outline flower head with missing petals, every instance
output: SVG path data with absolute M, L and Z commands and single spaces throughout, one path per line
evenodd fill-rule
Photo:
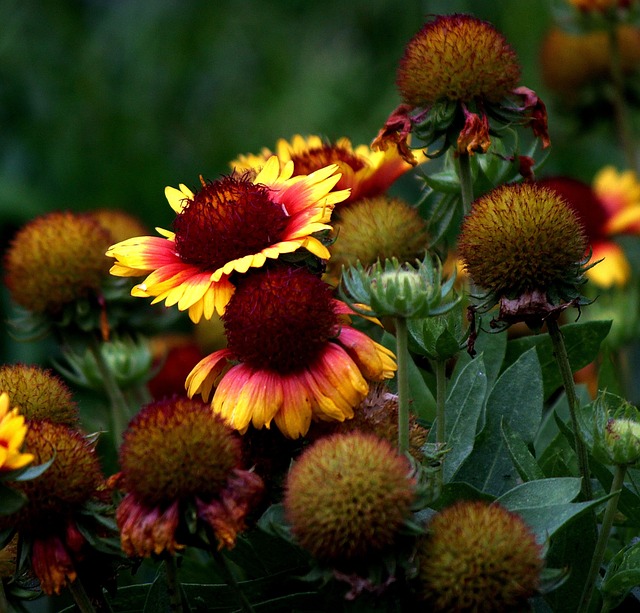
M 197 323 L 202 317 L 210 319 L 215 311 L 222 314 L 234 291 L 231 276 L 235 273 L 245 273 L 252 268 L 259 268 L 269 261 L 303 248 L 320 259 L 328 259 L 329 251 L 313 234 L 330 229 L 328 224 L 334 205 L 348 197 L 348 191 L 332 191 L 340 177 L 337 165 L 327 166 L 308 175 L 293 176 L 293 162 L 282 163 L 273 155 L 256 176 L 230 176 L 211 182 L 202 181 L 202 189 L 195 193 L 183 184 L 177 189 L 168 186 L 165 194 L 176 215 L 172 232 L 159 230 L 162 237 L 138 237 L 126 240 L 110 247 L 106 254 L 117 259 L 110 272 L 117 276 L 148 276 L 131 291 L 134 296 L 154 298 L 153 303 L 165 301 L 166 306 L 177 305 L 179 310 L 188 310 L 190 318 Z
M 354 313 L 345 304 L 333 298 L 330 286 L 304 268 L 295 268 L 282 265 L 255 271 L 242 277 L 223 317 L 228 341 L 227 348 L 214 352 L 199 363 L 190 374 L 186 383 L 189 395 L 201 394 L 208 401 L 214 387 L 212 406 L 234 429 L 245 432 L 251 423 L 256 428 L 269 427 L 273 420 L 281 432 L 290 438 L 297 438 L 307 433 L 312 419 L 327 421 L 351 419 L 355 408 L 369 392 L 368 381 L 380 381 L 392 377 L 396 368 L 393 354 L 361 332 L 350 326 L 348 316 Z

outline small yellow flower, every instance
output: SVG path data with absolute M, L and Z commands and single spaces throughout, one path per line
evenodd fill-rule
M 18 414 L 18 408 L 10 409 L 9 395 L 5 392 L 0 393 L 0 472 L 16 470 L 24 467 L 31 463 L 34 458 L 33 454 L 29 453 L 21 453 L 21 449 L 28 429 L 23 416 Z

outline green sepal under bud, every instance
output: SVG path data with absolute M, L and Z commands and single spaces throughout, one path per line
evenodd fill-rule
M 400 263 L 396 258 L 386 259 L 383 265 L 379 260 L 366 270 L 360 262 L 343 272 L 340 290 L 341 297 L 357 312 L 366 315 L 380 317 L 384 316 L 410 318 L 432 317 L 445 313 L 453 308 L 461 298 L 452 292 L 455 279 L 455 275 L 443 283 L 441 264 L 429 254 L 422 261 L 416 260 L 416 266 L 406 263 Z M 371 310 L 363 309 L 357 305 L 364 305 Z
M 590 406 L 593 416 L 593 455 L 599 461 L 610 465 L 629 466 L 637 464 L 640 460 L 640 411 L 626 400 L 608 392 L 602 392 Z
M 465 316 L 465 308 L 459 300 L 451 310 L 444 314 L 432 317 L 408 320 L 408 330 L 412 349 L 417 353 L 424 355 L 430 360 L 445 361 L 456 356 L 464 347 L 468 338 L 470 329 L 462 327 Z
M 153 358 L 150 348 L 146 339 L 135 339 L 128 337 L 123 337 L 99 344 L 99 349 L 103 362 L 110 371 L 119 387 L 124 388 L 145 383 L 152 375 L 151 369 Z M 104 389 L 104 376 L 93 352 L 88 348 L 78 351 L 66 346 L 63 350 L 64 363 L 57 363 L 56 368 L 69 380 L 78 386 L 99 391 Z

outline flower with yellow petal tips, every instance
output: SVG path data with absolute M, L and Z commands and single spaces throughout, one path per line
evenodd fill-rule
M 282 163 L 273 155 L 255 176 L 228 176 L 212 182 L 202 181 L 202 189 L 195 193 L 182 183 L 179 188 L 166 187 L 165 194 L 176 215 L 172 231 L 157 228 L 162 237 L 138 237 L 125 240 L 110 247 L 106 254 L 117 259 L 110 271 L 115 276 L 148 276 L 132 289 L 132 296 L 155 298 L 152 303 L 164 301 L 167 307 L 177 305 L 179 310 L 188 310 L 190 318 L 196 323 L 202 318 L 210 319 L 215 311 L 222 314 L 235 289 L 231 281 L 232 273 L 245 273 L 251 268 L 260 268 L 268 260 L 304 248 L 321 259 L 329 259 L 329 250 L 312 234 L 331 228 L 328 224 L 334 205 L 348 197 L 348 191 L 332 191 L 340 179 L 337 165 L 326 166 L 308 175 L 293 176 L 293 162 Z
M 278 140 L 275 153 L 282 163 L 294 162 L 294 175 L 307 174 L 331 164 L 337 164 L 342 176 L 335 189 L 351 189 L 350 195 L 344 204 L 365 198 L 374 197 L 382 194 L 403 174 L 413 167 L 401 157 L 397 147 L 391 146 L 385 151 L 375 151 L 366 145 L 353 147 L 350 139 L 343 137 L 332 143 L 316 135 L 305 137 L 296 134 L 290 141 L 283 139 Z M 241 155 L 230 164 L 235 172 L 261 169 L 273 153 L 264 147 L 260 154 Z M 427 159 L 422 156 L 419 161 Z
M 27 432 L 27 427 L 23 416 L 18 414 L 18 408 L 10 409 L 10 403 L 8 394 L 4 391 L 0 396 L 0 472 L 16 470 L 24 467 L 31 463 L 34 457 L 31 453 L 21 453 L 21 448 Z
M 251 423 L 255 428 L 270 427 L 272 420 L 285 436 L 295 439 L 306 434 L 313 419 L 324 421 L 341 421 L 353 417 L 355 409 L 368 394 L 369 382 L 392 378 L 397 365 L 391 352 L 348 324 L 348 315 L 353 313 L 345 304 L 333 298 L 330 286 L 305 269 L 280 266 L 273 269 L 265 268 L 242 277 L 223 317 L 229 347 L 213 353 L 197 364 L 186 381 L 189 396 L 200 394 L 207 402 L 214 388 L 212 407 L 234 429 L 244 433 Z

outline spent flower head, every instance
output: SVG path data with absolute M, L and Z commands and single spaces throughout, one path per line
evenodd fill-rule
M 484 502 L 463 501 L 444 509 L 433 518 L 428 526 L 428 534 L 418 543 L 418 588 L 422 597 L 434 612 L 471 611 L 478 613 L 492 613 L 496 611 L 525 611 L 526 601 L 538 591 L 543 565 L 542 549 L 536 542 L 534 534 L 519 516 L 496 504 L 489 505 Z
M 0 367 L 0 391 L 8 393 L 13 403 L 20 407 L 20 413 L 28 420 L 45 420 L 77 427 L 79 420 L 78 404 L 73 400 L 71 391 L 63 381 L 50 370 L 35 365 L 15 364 L 7 364 Z
M 331 282 L 339 280 L 342 268 L 355 265 L 358 260 L 366 267 L 374 264 L 376 261 L 394 257 L 401 262 L 410 261 L 424 257 L 428 243 L 427 226 L 417 209 L 399 198 L 383 195 L 372 198 L 361 199 L 342 209 L 338 219 L 333 223 L 335 240 L 329 247 L 331 257 L 327 264 L 327 275 Z
M 408 147 L 408 137 L 413 131 L 427 147 L 437 141 L 441 142 L 439 152 L 428 153 L 429 157 L 440 155 L 453 145 L 456 152 L 466 154 L 485 153 L 491 145 L 490 133 L 510 125 L 529 125 L 536 136 L 541 137 L 544 147 L 549 144 L 545 106 L 533 91 L 524 87 L 518 87 L 520 68 L 516 55 L 502 34 L 489 23 L 471 15 L 454 14 L 438 16 L 425 24 L 422 28 L 407 44 L 398 68 L 397 85 L 404 102 L 393 111 L 371 146 L 383 150 L 393 143 L 410 162 L 413 157 Z
M 305 450 L 293 467 L 288 477 L 284 502 L 285 512 L 294 536 L 301 546 L 322 562 L 341 567 L 379 553 L 392 546 L 409 515 L 415 496 L 415 480 L 412 476 L 410 464 L 404 456 L 400 456 L 389 443 L 370 434 L 353 432 L 348 434 L 336 434 L 319 440 Z
M 28 311 L 56 315 L 71 303 L 80 299 L 94 295 L 99 289 L 102 282 L 108 275 L 109 261 L 103 254 L 110 242 L 110 233 L 90 216 L 68 212 L 54 212 L 36 218 L 20 229 L 13 239 L 5 256 L 5 280 L 14 301 Z
M 359 262 L 343 272 L 340 290 L 342 296 L 357 312 L 378 317 L 390 316 L 407 318 L 430 317 L 444 313 L 453 308 L 460 298 L 453 293 L 454 277 L 443 282 L 440 263 L 429 254 L 421 261 L 417 260 L 415 264 L 401 263 L 395 258 L 387 259 L 382 264 L 379 260 L 367 269 Z
M 500 186 L 476 200 L 462 224 L 458 247 L 463 266 L 476 285 L 487 291 L 478 310 L 487 311 L 496 304 L 500 304 L 500 313 L 491 325 L 502 326 L 522 320 L 535 329 L 546 319 L 569 307 L 582 305 L 579 288 L 585 281 L 587 239 L 577 215 L 557 192 L 534 183 L 521 183 Z
M 246 516 L 256 503 L 263 489 L 262 480 L 254 473 L 240 469 L 240 442 L 226 425 L 203 402 L 175 397 L 146 405 L 130 423 L 121 447 L 119 484 L 126 493 L 117 510 L 117 519 L 121 534 L 122 547 L 127 555 L 146 557 L 164 552 L 175 553 L 191 541 L 201 545 L 205 542 L 213 546 L 233 548 L 238 533 L 244 529 Z

